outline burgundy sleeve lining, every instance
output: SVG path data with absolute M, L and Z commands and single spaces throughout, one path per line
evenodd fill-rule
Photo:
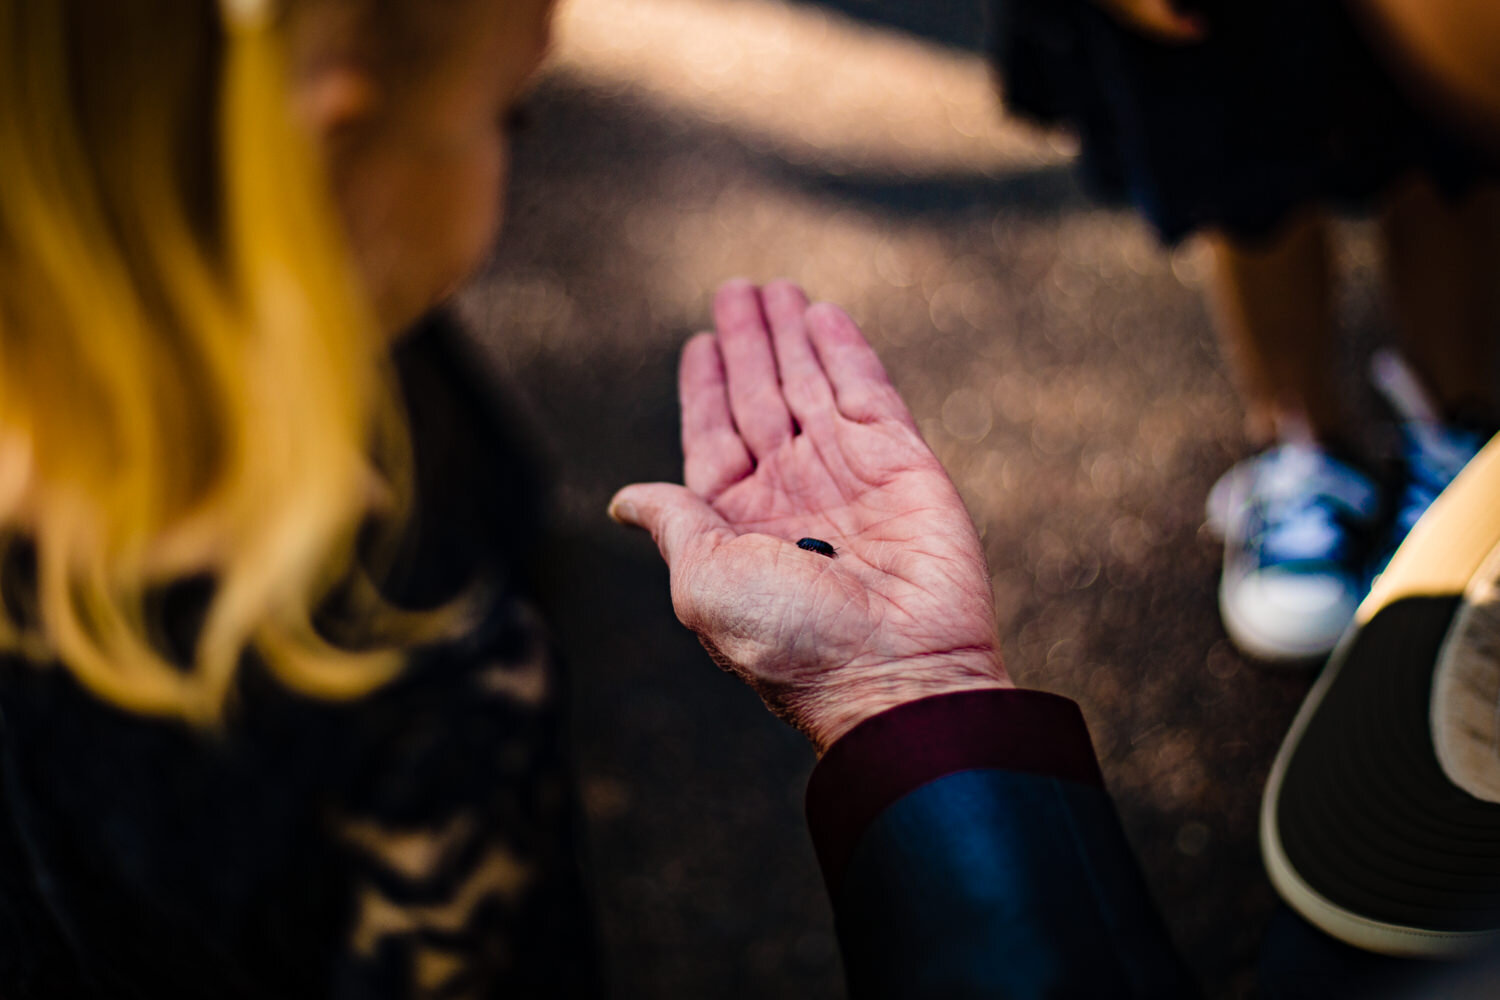
M 903 705 L 866 720 L 835 743 L 815 768 L 810 779 L 806 799 L 807 818 L 829 892 L 835 891 L 860 836 L 887 807 L 921 786 L 949 774 L 976 769 L 998 769 L 1058 778 L 1103 787 L 1103 782 L 1081 711 L 1073 701 L 1048 693 L 1010 689 L 940 695 Z

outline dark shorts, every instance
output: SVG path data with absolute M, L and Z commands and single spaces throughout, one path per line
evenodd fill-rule
M 1359 209 L 1401 177 L 1424 174 L 1451 198 L 1500 175 L 1497 163 L 1419 105 L 1382 64 L 1340 0 L 1229 0 L 1203 9 L 1211 34 L 1202 44 L 1179 47 L 1153 43 L 1121 27 L 1088 0 L 997 0 L 993 49 L 1009 110 L 1026 118 L 1073 127 L 1082 141 L 1081 168 L 1087 185 L 1099 198 L 1136 207 L 1169 243 L 1200 229 L 1216 228 L 1247 242 L 1268 235 L 1292 211 L 1311 203 Z

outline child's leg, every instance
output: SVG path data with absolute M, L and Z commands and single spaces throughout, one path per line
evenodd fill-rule
M 1320 212 L 1297 216 L 1266 245 L 1246 246 L 1220 234 L 1208 235 L 1214 261 L 1211 303 L 1227 360 L 1238 381 L 1246 404 L 1247 434 L 1255 447 L 1266 446 L 1279 439 L 1310 436 L 1323 443 L 1351 441 L 1352 419 L 1339 400 L 1332 375 L 1334 368 L 1335 323 L 1332 307 L 1332 280 L 1326 219 Z
M 1220 613 L 1229 636 L 1243 652 L 1266 660 L 1311 662 L 1332 650 L 1363 597 L 1367 541 L 1379 511 L 1379 490 L 1366 474 L 1337 457 L 1355 437 L 1353 420 L 1339 400 L 1334 372 L 1335 338 L 1327 225 L 1321 213 L 1294 218 L 1267 244 L 1250 248 L 1220 236 L 1210 236 L 1214 257 L 1213 301 L 1225 350 L 1245 397 L 1248 436 L 1265 451 L 1228 471 L 1209 494 L 1209 519 L 1225 536 L 1225 556 L 1219 591 Z
M 1403 353 L 1447 418 L 1488 427 L 1500 421 L 1500 394 L 1497 390 L 1497 353 L 1500 349 L 1500 188 L 1487 186 L 1457 204 L 1442 199 L 1428 181 L 1417 179 L 1400 185 L 1384 203 L 1381 219 L 1386 273 Z

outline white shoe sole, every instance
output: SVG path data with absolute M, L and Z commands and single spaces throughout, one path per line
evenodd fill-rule
M 1302 644 L 1290 643 L 1283 637 L 1267 635 L 1236 610 L 1234 602 L 1230 599 L 1225 574 L 1221 572 L 1218 605 L 1222 624 L 1226 634 L 1240 652 L 1268 666 L 1290 669 L 1304 669 L 1314 667 L 1336 647 L 1336 643 L 1323 640 Z
M 1269 635 L 1237 610 L 1228 593 L 1231 574 L 1226 549 L 1218 590 L 1218 604 L 1222 624 L 1227 635 L 1239 651 L 1267 666 L 1294 670 L 1312 668 L 1332 651 L 1337 639 L 1305 643 L 1289 643 L 1282 637 Z M 1206 525 L 1213 536 L 1227 545 L 1232 513 L 1244 504 L 1254 474 L 1249 463 L 1241 462 L 1225 472 L 1212 486 L 1205 503 Z

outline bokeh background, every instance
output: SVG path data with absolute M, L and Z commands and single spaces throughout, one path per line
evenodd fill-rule
M 509 223 L 491 267 L 460 299 L 485 356 L 554 466 L 558 536 L 550 551 L 553 627 L 573 671 L 575 740 L 588 823 L 587 847 L 615 994 L 621 998 L 843 997 L 830 911 L 803 824 L 801 800 L 813 753 L 734 680 L 719 673 L 671 614 L 665 571 L 648 539 L 612 525 L 603 514 L 612 491 L 630 481 L 680 476 L 674 364 L 680 343 L 707 323 L 712 292 L 726 277 L 791 278 L 849 309 L 867 331 L 971 509 L 987 548 L 1009 667 L 1018 682 L 1078 699 L 1090 723 L 1109 786 L 1176 942 L 1212 997 L 1249 997 L 1256 946 L 1274 901 L 1256 850 L 1260 785 L 1309 677 L 1260 669 L 1238 658 L 1218 627 L 1215 593 L 1220 553 L 1203 527 L 1203 499 L 1214 478 L 1244 452 L 1238 409 L 1214 345 L 1202 296 L 1208 257 L 1190 244 L 1168 253 L 1131 213 L 1090 203 L 1071 174 L 1072 140 L 1006 118 L 984 58 L 984 0 L 564 0 L 555 51 L 530 103 L 534 124 L 519 137 Z M 1369 233 L 1345 223 L 1343 318 L 1355 336 L 1345 368 L 1352 386 L 1366 345 L 1383 334 Z

